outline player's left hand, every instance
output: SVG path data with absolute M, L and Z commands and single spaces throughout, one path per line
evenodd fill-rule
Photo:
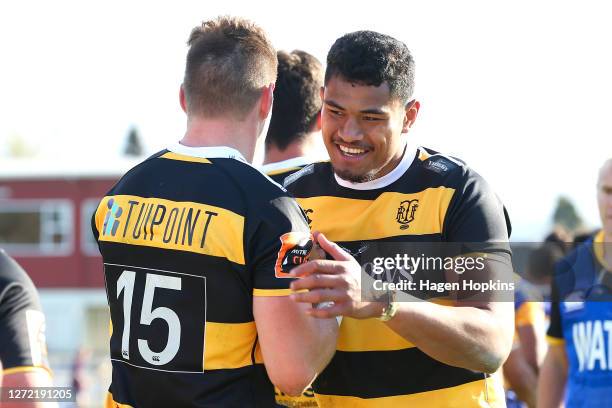
M 294 301 L 313 304 L 318 304 L 326 302 L 334 302 L 330 306 L 318 308 L 312 308 L 307 311 L 311 316 L 319 318 L 329 318 L 339 316 L 347 316 L 362 319 L 380 316 L 384 307 L 384 303 L 362 301 L 361 266 L 352 256 L 333 242 L 329 241 L 322 233 L 313 232 L 314 240 L 326 252 L 334 258 L 334 260 L 317 259 L 303 264 L 293 269 L 290 275 L 300 278 L 290 284 L 293 291 L 309 290 L 292 294 L 291 297 Z

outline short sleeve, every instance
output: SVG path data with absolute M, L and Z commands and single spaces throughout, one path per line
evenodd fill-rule
M 507 242 L 511 232 L 510 220 L 506 210 L 497 196 L 482 177 L 469 169 L 462 174 L 460 183 L 451 201 L 444 223 L 444 230 L 445 240 L 451 242 L 481 242 L 494 244 Z M 502 245 L 502 250 L 506 250 L 508 245 Z
M 11 259 L 5 256 L 0 252 L 1 281 L 0 286 L 0 360 L 5 374 L 18 371 L 26 371 L 38 368 L 48 369 L 47 353 L 45 335 L 45 318 L 42 312 L 35 288 L 23 270 Z
M 289 197 L 283 196 L 274 199 L 257 209 L 255 225 L 247 232 L 247 263 L 252 272 L 254 296 L 285 296 L 290 294 L 289 285 L 293 279 L 289 274 L 294 267 L 307 261 L 313 246 L 312 237 L 304 215 L 297 203 Z
M 540 326 L 545 319 L 545 315 L 543 306 L 541 302 L 533 302 L 531 301 L 522 303 L 520 307 L 515 311 L 515 326 L 518 327 L 530 325 L 536 326 Z

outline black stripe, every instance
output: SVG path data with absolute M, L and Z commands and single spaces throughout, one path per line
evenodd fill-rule
M 414 194 L 429 188 L 445 187 L 458 189 L 464 182 L 463 175 L 466 168 L 458 166 L 451 168 L 446 172 L 439 173 L 426 168 L 423 162 L 415 157 L 412 166 L 400 178 L 388 186 L 381 189 L 369 190 L 356 190 L 340 186 L 335 180 L 332 167 L 330 162 L 315 163 L 313 171 L 306 174 L 286 186 L 287 190 L 296 197 L 303 198 L 322 196 L 327 196 L 366 200 L 375 200 L 383 192 L 395 192 L 403 194 Z
M 316 393 L 330 395 L 353 396 L 361 398 L 375 398 L 411 394 L 442 389 L 484 379 L 485 374 L 444 364 L 431 358 L 417 348 L 412 348 L 396 351 L 350 352 L 337 351 L 330 363 L 314 382 L 313 387 Z
M 229 407 L 233 408 L 252 407 L 275 407 L 273 387 L 262 364 L 233 369 L 209 370 L 202 374 L 191 374 L 171 373 L 135 368 L 125 364 L 113 361 L 113 380 L 110 388 L 114 401 L 140 408 L 154 407 L 199 407 L 206 408 Z
M 243 216 L 247 213 L 245 196 L 249 197 L 250 203 L 272 199 L 285 195 L 281 189 L 265 177 L 257 170 L 245 163 L 231 159 L 211 159 L 212 164 L 156 158 L 152 158 L 145 161 L 136 166 L 120 179 L 107 195 L 120 194 L 128 194 L 147 198 L 152 196 L 177 202 L 186 201 L 204 203 L 208 205 L 220 207 Z
M 250 276 L 245 266 L 234 263 L 224 258 L 177 250 L 164 250 L 157 248 L 101 241 L 100 245 L 104 254 L 106 263 L 126 264 L 121 260 L 129 259 L 132 266 L 170 271 L 202 276 L 206 276 L 207 298 L 207 321 L 225 323 L 244 323 L 253 321 L 252 306 L 252 295 L 253 287 Z

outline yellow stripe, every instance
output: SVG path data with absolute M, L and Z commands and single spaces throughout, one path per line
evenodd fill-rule
M 158 157 L 161 158 L 175 160 L 191 162 L 195 162 L 202 163 L 211 164 L 211 163 L 208 159 L 197 157 L 185 155 L 178 154 L 173 152 L 168 152 Z
M 558 338 L 547 335 L 546 338 L 548 344 L 552 346 L 561 346 L 565 344 L 565 340 L 562 338 Z
M 257 335 L 255 322 L 241 323 L 225 323 L 207 322 L 206 327 L 204 357 L 204 370 L 223 369 L 230 369 L 244 367 L 252 364 L 251 355 L 254 343 Z M 262 362 L 261 353 L 256 351 L 256 362 Z
M 419 149 L 419 160 L 423 161 L 427 160 L 430 156 L 425 150 L 421 149 Z
M 355 319 L 348 317 L 344 317 L 340 327 L 337 343 L 337 350 L 346 352 L 389 351 L 399 350 L 416 347 L 412 343 L 402 337 L 386 325 L 386 324 L 375 318 L 369 319 Z M 438 298 L 436 299 L 430 299 L 429 302 L 446 306 L 452 306 L 456 303 L 448 299 Z
M 275 386 L 275 395 L 276 403 L 283 406 L 294 408 L 317 408 L 318 406 L 312 387 L 308 387 L 301 395 L 297 396 L 290 396 L 283 393 Z
M 337 350 L 349 352 L 374 351 L 388 351 L 405 349 L 415 347 L 412 343 L 406 340 L 391 329 L 384 323 L 377 319 L 366 319 L 362 320 L 344 317 L 341 324 L 337 344 Z
M 253 289 L 253 296 L 289 296 L 289 295 L 294 292 L 290 289 Z
M 402 235 L 417 235 L 441 233 L 447 209 L 455 190 L 447 187 L 429 188 L 415 194 L 405 194 L 394 192 L 384 192 L 374 201 L 325 196 L 296 199 L 304 210 L 310 209 L 314 211 L 308 215 L 312 220 L 311 229 L 323 232 L 333 241 L 346 241 L 371 240 Z M 418 200 L 418 207 L 414 213 L 414 220 L 407 224 L 409 228 L 401 229 L 402 224 L 395 220 L 402 203 L 407 200 Z
M 490 379 L 472 382 L 453 387 L 438 390 L 406 395 L 364 399 L 355 397 L 347 396 L 324 395 L 316 394 L 316 398 L 320 408 L 342 408 L 346 407 L 357 408 L 387 408 L 410 407 L 445 408 L 468 408 L 477 407 L 498 408 L 505 407 L 504 393 L 499 379 L 489 378 Z M 418 371 L 418 367 L 410 367 L 406 369 Z
M 42 371 L 46 373 L 50 376 L 52 376 L 52 373 L 50 369 L 46 367 L 40 366 L 16 366 L 18 367 L 13 367 L 5 369 L 2 370 L 3 375 L 8 375 L 18 373 L 29 372 Z
M 244 265 L 243 241 L 244 217 L 226 209 L 219 207 L 192 202 L 178 202 L 157 198 L 148 198 L 126 195 L 104 197 L 96 212 L 96 225 L 100 234 L 99 240 L 167 249 L 186 251 L 226 258 L 233 262 Z M 117 226 L 114 236 L 111 229 L 105 230 L 104 225 L 106 216 L 109 211 L 108 204 L 111 198 L 121 211 L 118 217 L 109 217 L 109 223 Z
M 114 401 L 112 394 L 109 392 L 107 392 L 104 405 L 104 408 L 134 408 L 131 406 L 126 404 L 122 404 Z
M 602 230 L 595 235 L 594 240 L 593 246 L 595 255 L 599 263 L 608 271 L 612 271 L 612 266 L 607 264 L 606 260 L 604 256 L 604 249 L 605 245 L 604 240 L 604 231 Z
M 537 325 L 542 323 L 545 319 L 545 313 L 543 308 L 542 303 L 536 302 L 524 302 L 515 313 L 515 327 L 525 326 L 526 325 Z
M 292 167 L 288 168 L 280 169 L 270 171 L 266 173 L 268 176 L 272 176 L 283 173 L 287 172 L 291 172 L 296 171 L 301 169 L 301 167 Z

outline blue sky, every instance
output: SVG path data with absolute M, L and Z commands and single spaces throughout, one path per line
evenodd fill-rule
M 597 169 L 606 157 L 612 156 L 612 124 L 610 120 L 612 81 L 610 6 L 604 1 L 528 1 L 499 2 L 481 1 L 294 2 L 290 3 L 235 1 L 127 2 L 47 1 L 0 2 L 0 163 L 10 139 L 19 136 L 41 157 L 53 157 L 68 161 L 75 156 L 109 157 L 119 154 L 129 126 L 138 126 L 148 151 L 153 152 L 180 138 L 184 129 L 184 116 L 177 102 L 189 30 L 201 21 L 223 13 L 248 17 L 265 27 L 278 49 L 301 48 L 324 60 L 328 48 L 339 35 L 359 29 L 371 29 L 390 34 L 404 41 L 414 53 L 417 64 L 417 98 L 423 103 L 418 121 L 410 135 L 421 144 L 464 159 L 491 183 L 509 209 L 515 228 L 515 240 L 539 240 L 548 227 L 555 199 L 560 195 L 570 196 L 590 225 L 598 224 L 594 185 Z

